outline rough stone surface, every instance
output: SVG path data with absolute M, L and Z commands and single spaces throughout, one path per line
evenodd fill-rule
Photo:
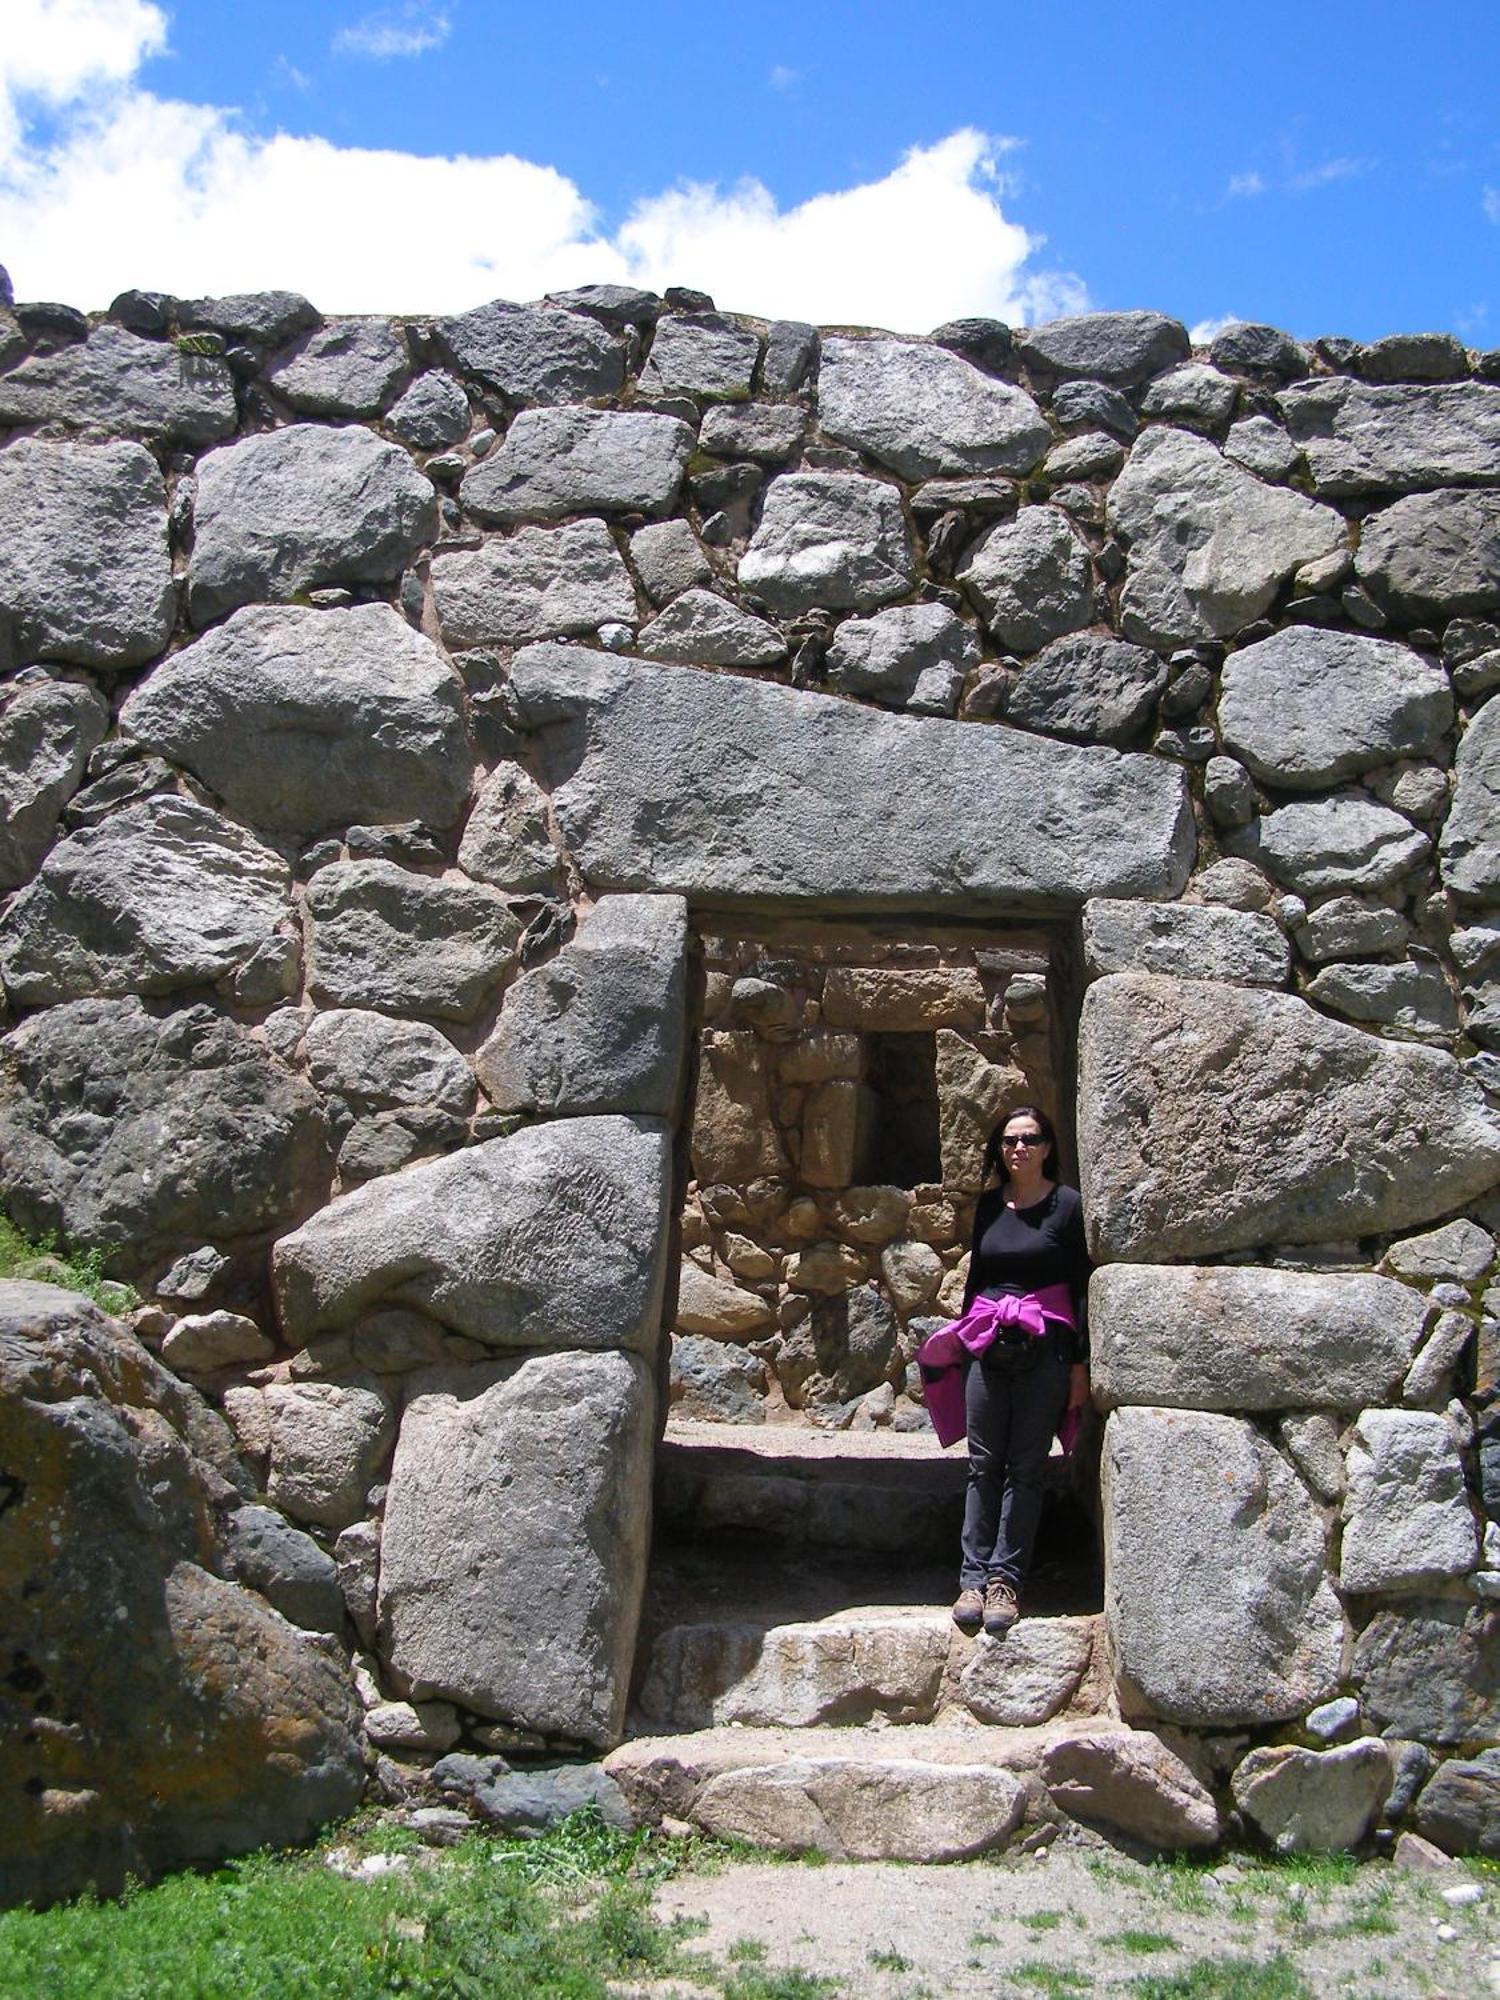
M 226 1568 L 230 1578 L 259 1592 L 283 1617 L 306 1630 L 339 1634 L 343 1627 L 343 1604 L 335 1562 L 310 1536 L 291 1526 L 276 1510 L 255 1504 L 235 1508 L 225 1520 Z
M 1210 431 L 1221 431 L 1234 407 L 1237 395 L 1237 384 L 1207 364 L 1188 362 L 1150 382 L 1140 400 L 1143 415 L 1167 417 Z
M 90 1887 L 117 1895 L 129 1874 L 143 1876 L 309 1835 L 322 1821 L 351 1812 L 363 1789 L 356 1706 L 346 1668 L 303 1639 L 256 1595 L 210 1573 L 222 1558 L 212 1508 L 240 1498 L 243 1480 L 221 1421 L 124 1331 L 78 1295 L 31 1283 L 0 1286 L 0 1463 L 26 1468 L 0 1518 L 0 1611 L 9 1659 L 30 1664 L 11 1677 L 0 1770 L 7 1806 L 0 1818 L 0 1870 L 7 1900 L 52 1901 Z
M 248 606 L 160 664 L 125 702 L 121 728 L 199 777 L 234 811 L 260 827 L 306 834 L 347 825 L 418 820 L 438 828 L 453 824 L 469 794 L 473 762 L 465 728 L 461 682 L 435 646 L 386 605 L 368 604 L 328 612 L 290 606 Z
M 663 318 L 658 324 L 648 359 L 640 378 L 642 391 L 653 396 L 689 395 L 707 399 L 747 400 L 759 352 L 759 340 L 753 332 L 717 315 L 697 314 Z
M 676 499 L 694 440 L 692 430 L 678 419 L 640 411 L 599 411 L 571 408 L 524 410 L 513 420 L 502 446 L 465 475 L 461 490 L 463 504 L 481 521 L 551 520 L 596 509 L 661 515 L 668 512 Z
M 1368 1737 L 1320 1753 L 1283 1744 L 1252 1750 L 1235 1769 L 1231 1787 L 1238 1810 L 1258 1827 L 1278 1853 L 1336 1852 L 1357 1848 L 1368 1833 L 1391 1785 L 1391 1752 L 1378 1738 Z
M 409 1306 L 459 1334 L 497 1348 L 629 1348 L 650 1356 L 656 1351 L 669 1171 L 665 1129 L 652 1121 L 609 1117 L 568 1119 L 521 1129 L 357 1190 L 334 1201 L 275 1246 L 273 1276 L 282 1326 L 293 1345 L 347 1326 L 378 1307 Z
M 1187 330 L 1177 321 L 1150 310 L 1085 314 L 1063 318 L 1030 330 L 1026 339 L 1026 355 L 1040 362 L 1046 370 L 1067 379 L 1082 377 L 1109 384 L 1132 385 L 1189 359 L 1191 351 Z
M 516 959 L 521 927 L 507 900 L 493 889 L 456 881 L 435 881 L 381 859 L 332 864 L 318 871 L 307 889 L 309 989 L 319 1001 L 335 1006 L 369 1007 L 454 1020 L 471 1019 Z
M 483 782 L 459 847 L 459 867 L 476 880 L 508 891 L 558 894 L 565 882 L 564 859 L 549 837 L 547 798 L 521 766 L 502 762 Z
M 1083 1732 L 1049 1744 L 1042 1754 L 1041 1777 L 1055 1805 L 1078 1819 L 1108 1826 L 1155 1847 L 1174 1850 L 1213 1846 L 1221 1833 L 1220 1815 L 1211 1795 L 1184 1762 L 1148 1730 Z
M 1439 965 L 1429 960 L 1392 965 L 1330 965 L 1321 972 L 1307 986 L 1308 997 L 1350 1019 L 1436 1041 L 1450 1039 L 1460 1027 L 1457 1003 Z
M 1259 1726 L 1297 1716 L 1338 1692 L 1344 1621 L 1325 1574 L 1325 1530 L 1312 1499 L 1276 1450 L 1247 1423 L 1225 1415 L 1133 1407 L 1111 1413 L 1105 1435 L 1104 1500 L 1107 1616 L 1123 1708 L 1198 1727 Z
M 498 1771 L 473 1791 L 473 1804 L 484 1821 L 501 1833 L 522 1838 L 534 1837 L 560 1826 L 568 1816 L 586 1808 L 595 1808 L 607 1826 L 621 1832 L 632 1832 L 635 1823 L 618 1786 L 599 1764 L 570 1764 L 517 1771 Z
M 328 1166 L 315 1095 L 244 1031 L 203 1005 L 157 1019 L 135 998 L 117 1001 L 82 1001 L 51 1009 L 27 1021 L 0 1045 L 4 1108 L 0 1112 L 0 1192 L 12 1217 L 34 1233 L 56 1230 L 72 1243 L 97 1246 L 144 1263 L 154 1250 L 237 1236 L 293 1218 L 326 1188 Z
M 630 537 L 630 555 L 645 591 L 653 603 L 659 606 L 685 591 L 708 580 L 712 573 L 710 563 L 689 522 L 680 520 L 649 523 Z
M 540 638 L 585 634 L 610 621 L 634 622 L 637 615 L 635 594 L 623 561 L 602 521 L 584 520 L 553 529 L 523 528 L 507 540 L 491 538 L 477 551 L 461 551 L 437 556 L 431 566 L 433 597 L 444 642 L 450 649 L 484 645 L 519 646 Z
M 1256 861 L 1288 887 L 1306 897 L 1335 892 L 1372 892 L 1391 887 L 1429 854 L 1431 842 L 1401 814 L 1355 793 L 1338 793 L 1322 799 L 1295 802 L 1267 814 L 1242 833 L 1228 837 L 1224 843 L 1235 855 Z
M 172 630 L 176 599 L 168 550 L 165 489 L 159 469 L 145 448 L 133 443 L 86 445 L 21 438 L 0 452 L 0 601 L 12 622 L 15 644 L 22 654 L 116 671 L 143 663 L 164 647 Z
M 1322 1015 L 1296 996 L 1127 972 L 1098 981 L 1085 996 L 1081 1025 L 1079 1089 L 1081 1182 L 1095 1255 L 1137 1262 L 1201 1256 L 1272 1242 L 1338 1241 L 1407 1228 L 1461 1206 L 1500 1179 L 1500 1133 L 1478 1089 L 1449 1054 L 1435 1049 L 1383 1041 Z
M 1399 912 L 1341 895 L 1315 908 L 1295 930 L 1299 953 L 1311 963 L 1386 954 L 1405 948 L 1409 928 Z
M 1500 607 L 1500 493 L 1440 491 L 1407 496 L 1365 520 L 1355 561 L 1359 579 L 1381 599 L 1416 617 L 1435 615 L 1443 619 Z
M 55 836 L 61 810 L 77 789 L 89 756 L 109 728 L 109 706 L 89 684 L 41 676 L 13 684 L 0 707 L 0 889 L 14 888 L 29 879 Z
M 885 1764 L 869 1759 L 792 1759 L 772 1766 L 722 1772 L 705 1782 L 692 1804 L 692 1820 L 711 1836 L 794 1852 L 814 1849 L 837 1859 L 931 1861 L 962 1859 L 1003 1846 L 1019 1823 L 1025 1806 L 1025 1784 L 1011 1773 L 982 1765 L 924 1764 L 906 1760 Z
M 1478 1537 L 1465 1492 L 1463 1467 L 1446 1417 L 1410 1410 L 1366 1409 L 1357 1422 L 1349 1452 L 1340 1573 L 1340 1585 L 1349 1592 L 1413 1591 L 1474 1569 L 1479 1561 Z
M 317 309 L 304 297 L 284 289 L 179 302 L 178 315 L 182 326 L 218 332 L 227 339 L 252 340 L 266 347 L 277 346 L 318 321 Z
M 765 1420 L 766 1366 L 751 1354 L 716 1339 L 678 1333 L 672 1336 L 669 1377 L 669 1398 L 674 1415 L 691 1420 L 728 1423 L 761 1424 Z
M 803 438 L 807 421 L 804 411 L 793 405 L 762 403 L 744 403 L 736 405 L 714 405 L 706 411 L 699 433 L 700 448 L 713 456 L 778 464 L 791 456 Z
M 405 340 L 391 320 L 381 318 L 340 319 L 309 332 L 265 371 L 265 380 L 295 410 L 322 417 L 372 417 L 387 405 L 404 382 L 410 367 Z
M 543 759 L 554 779 L 553 810 L 585 875 L 599 887 L 859 904 L 921 900 L 964 904 L 1078 901 L 1090 894 L 1172 894 L 1185 880 L 1193 839 L 1179 770 L 1105 749 L 1067 746 L 1000 728 L 977 731 L 946 720 L 887 717 L 829 697 L 540 645 L 521 652 L 513 663 L 512 684 L 526 724 L 540 732 Z M 1034 801 L 1047 799 L 1047 840 L 1037 841 Z M 1004 801 L 1012 792 L 1029 803 L 1024 822 Z M 726 783 L 724 754 L 735 746 L 732 783 Z M 891 797 L 889 771 L 904 774 L 899 796 Z
M 979 662 L 980 646 L 972 630 L 944 605 L 925 604 L 892 608 L 866 619 L 848 619 L 841 624 L 827 656 L 831 682 L 846 692 L 870 696 L 889 705 L 908 708 L 918 713 L 954 715 L 967 671 Z
M 1441 866 L 1444 883 L 1461 897 L 1492 901 L 1500 892 L 1500 703 L 1487 703 L 1470 722 L 1461 739 L 1456 760 L 1456 789 L 1440 842 Z
M 436 332 L 453 366 L 493 386 L 517 403 L 546 405 L 573 404 L 616 393 L 624 379 L 624 353 L 618 341 L 593 320 L 551 307 L 534 307 L 496 301 L 439 321 Z
M 1401 1277 L 1425 1281 L 1446 1281 L 1469 1285 L 1484 1275 L 1496 1254 L 1495 1236 L 1470 1219 L 1459 1219 L 1440 1228 L 1393 1244 L 1384 1259 L 1384 1268 Z
M 650 659 L 673 663 L 693 663 L 756 667 L 773 666 L 786 657 L 786 642 L 778 628 L 738 607 L 709 589 L 691 588 L 676 596 L 640 634 L 640 652 Z
M 296 1518 L 335 1531 L 348 1527 L 367 1512 L 367 1491 L 383 1463 L 396 1432 L 390 1402 L 372 1379 L 355 1380 L 272 1383 L 265 1392 L 270 1428 L 270 1472 L 266 1490 L 271 1503 Z
M 1125 749 L 1139 740 L 1167 678 L 1166 664 L 1145 648 L 1093 635 L 1060 638 L 1030 661 L 1010 691 L 1005 709 L 1009 720 L 1026 727 L 1087 742 L 1099 742 Z
M 1495 1858 L 1500 1857 L 1500 1752 L 1490 1748 L 1471 1760 L 1453 1759 L 1443 1764 L 1424 1789 L 1416 1804 L 1415 1818 L 1421 1833 L 1449 1854 L 1480 1854 Z
M 1255 986 L 1284 986 L 1290 966 L 1290 950 L 1284 935 L 1271 916 L 1211 905 L 1158 904 L 1136 900 L 1093 899 L 1085 906 L 1083 937 L 1086 968 L 1094 976 L 1132 969 Z
M 1092 573 L 1086 546 L 1059 509 L 1032 505 L 989 531 L 966 558 L 956 574 L 982 612 L 990 631 L 1005 647 L 1027 655 L 1091 622 L 1094 612 Z
M 1366 1274 L 1317 1274 L 1239 1266 L 1171 1266 L 1112 1264 L 1096 1272 L 1090 1284 L 1090 1324 L 1094 1393 L 1106 1407 L 1124 1403 L 1216 1410 L 1274 1410 L 1300 1406 L 1355 1410 L 1395 1394 L 1416 1350 L 1427 1316 L 1426 1301 L 1404 1284 Z
M 1500 386 L 1475 381 L 1435 386 L 1366 384 L 1340 377 L 1300 385 L 1281 393 L 1281 408 L 1291 436 L 1303 448 L 1317 491 L 1336 496 L 1413 491 L 1439 486 L 1500 486 Z
M 981 1722 L 1008 1727 L 1032 1726 L 1049 1720 L 1069 1705 L 1093 1656 L 1094 1620 L 1085 1618 L 1049 1618 L 1023 1621 L 1000 1642 L 981 1640 L 959 1679 L 959 1692 L 966 1706 Z
M 386 419 L 388 427 L 406 442 L 420 450 L 433 451 L 455 443 L 466 434 L 470 421 L 469 403 L 462 388 L 451 376 L 438 369 L 419 376 L 392 407 Z
M 1500 1732 L 1500 1609 L 1451 1599 L 1421 1599 L 1378 1612 L 1357 1638 L 1353 1669 L 1370 1719 L 1390 1733 L 1445 1746 L 1494 1740 Z
M 604 1746 L 616 1741 L 622 1724 L 647 1554 L 654 1400 L 648 1367 L 633 1355 L 564 1353 L 414 1379 L 391 1473 L 382 1544 L 379 1621 L 390 1659 L 422 1695 L 438 1694 L 482 1715 Z M 475 1509 L 474 1493 L 505 1490 L 505 1506 Z
M 197 467 L 193 549 L 189 569 L 189 603 L 194 622 L 203 626 L 243 603 L 285 601 L 318 586 L 384 581 L 397 576 L 435 530 L 436 492 L 405 451 L 362 428 L 297 424 L 222 446 L 202 457 Z
M 792 616 L 816 608 L 871 611 L 906 593 L 913 584 L 916 565 L 897 487 L 856 473 L 807 473 L 783 475 L 767 488 L 760 522 L 737 568 L 741 586 L 761 597 L 776 612 Z
M 958 355 L 931 344 L 883 339 L 859 340 L 826 337 L 822 344 L 818 383 L 819 422 L 828 435 L 865 452 L 909 480 L 947 474 L 1029 472 L 1051 443 L 1051 432 L 1031 396 L 984 373 Z
M 221 361 L 180 352 L 173 344 L 143 339 L 107 321 L 92 329 L 86 340 L 26 359 L 0 378 L 0 425 L 53 424 L 88 434 L 200 447 L 233 434 L 237 421 L 233 377 Z
M 464 1119 L 472 1108 L 477 1087 L 465 1058 L 438 1030 L 427 1024 L 395 1019 L 382 1013 L 353 1009 L 332 1009 L 315 1013 L 308 1023 L 304 1043 L 310 1077 L 321 1093 L 336 1098 L 349 1110 L 381 1110 L 399 1106 L 425 1106 Z
M 175 1323 L 161 1341 L 161 1359 L 178 1373 L 208 1373 L 221 1367 L 266 1361 L 274 1353 L 274 1345 L 253 1320 L 241 1314 L 223 1310 L 200 1314 L 187 1314 Z
M 1109 495 L 1109 522 L 1130 547 L 1130 561 L 1122 608 L 1125 637 L 1160 646 L 1237 631 L 1269 610 L 1279 589 L 1297 569 L 1344 546 L 1346 528 L 1336 513 L 1284 488 L 1265 485 L 1228 460 L 1209 442 L 1185 432 L 1159 427 L 1143 432 Z
M 677 1111 L 686 1045 L 685 1011 L 687 912 L 681 898 L 624 895 L 601 899 L 574 939 L 545 965 L 523 975 L 507 993 L 497 1027 L 475 1057 L 477 1074 L 492 1102 L 501 1109 L 564 1115 L 629 1112 L 672 1119 Z

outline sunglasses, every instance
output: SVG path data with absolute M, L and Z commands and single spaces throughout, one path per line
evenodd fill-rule
M 1047 1142 L 1045 1135 L 1038 1132 L 1009 1134 L 1002 1135 L 1001 1144 L 1003 1148 L 1024 1147 L 1030 1148 L 1044 1146 Z

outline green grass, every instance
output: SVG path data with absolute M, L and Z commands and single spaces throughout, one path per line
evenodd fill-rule
M 1093 1982 L 1090 1975 L 1075 1969 L 1053 1966 L 1039 1960 L 1023 1961 L 1008 1970 L 1006 1976 L 1012 1981 L 1037 1990 L 1058 2000 L 1068 2000 L 1068 1996 L 1091 1989 Z
M 877 1969 L 898 1972 L 905 1972 L 912 1969 L 912 1962 L 896 1950 L 872 1948 L 867 1953 L 867 1959 L 871 1966 Z
M 102 1253 L 96 1249 L 76 1255 L 66 1255 L 58 1249 L 54 1231 L 33 1239 L 0 1212 L 0 1278 L 35 1278 L 81 1293 L 111 1312 L 128 1311 L 141 1301 L 132 1288 L 104 1276 Z
M 1063 1913 L 1052 1910 L 1042 1910 L 1021 1916 L 1018 1921 L 1026 1928 L 1035 1932 L 1047 1932 L 1059 1928 L 1063 1922 Z
M 1157 1931 L 1128 1928 L 1119 1932 L 1104 1936 L 1099 1942 L 1134 1955 L 1144 1956 L 1177 1949 L 1177 1940 L 1168 1934 Z
M 1138 2000 L 1315 2000 L 1312 1992 L 1290 1961 L 1280 1955 L 1266 1962 L 1234 1957 L 1197 1959 L 1176 1974 L 1144 1977 L 1136 1982 L 1133 1990 Z

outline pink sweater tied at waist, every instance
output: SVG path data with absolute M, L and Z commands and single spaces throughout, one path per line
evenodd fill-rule
M 923 1341 L 916 1355 L 923 1377 L 925 1405 L 940 1443 L 946 1447 L 967 1435 L 963 1366 L 966 1361 L 981 1356 L 1005 1330 L 1018 1329 L 1037 1338 L 1046 1336 L 1051 1321 L 1076 1326 L 1070 1288 L 1065 1284 L 1054 1284 L 1024 1295 L 978 1296 L 960 1318 L 939 1327 Z

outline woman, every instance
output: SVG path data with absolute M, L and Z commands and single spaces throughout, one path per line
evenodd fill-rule
M 1085 1308 L 1089 1269 L 1078 1193 L 1059 1183 L 1055 1130 L 1043 1111 L 1026 1104 L 1011 1112 L 992 1136 L 985 1157 L 985 1186 L 977 1205 L 965 1298 L 962 1343 L 968 1350 L 965 1409 L 969 1456 L 959 1595 L 951 1616 L 961 1631 L 1002 1635 L 1019 1616 L 1017 1595 L 1028 1569 L 1041 1512 L 1044 1477 L 1050 1442 L 1066 1409 L 1081 1409 L 1089 1399 Z M 1004 1301 L 996 1313 L 984 1304 Z

